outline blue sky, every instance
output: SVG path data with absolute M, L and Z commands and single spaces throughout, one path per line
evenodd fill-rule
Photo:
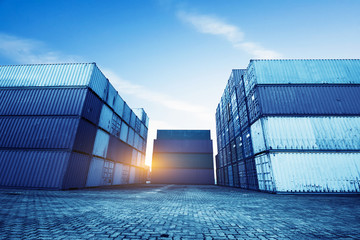
M 131 107 L 144 107 L 150 118 L 147 163 L 151 162 L 152 144 L 157 129 L 211 129 L 212 137 L 215 143 L 215 110 L 232 68 L 246 68 L 251 58 L 360 58 L 360 1 L 355 0 L 283 1 L 271 1 L 209 0 L 203 1 L 147 0 L 106 0 L 100 1 L 14 0 L 0 0 L 0 65 L 36 63 L 73 62 L 96 62 L 100 68 Z

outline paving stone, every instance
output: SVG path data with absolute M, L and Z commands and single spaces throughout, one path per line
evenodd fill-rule
M 207 239 L 356 239 L 360 239 L 360 195 L 276 195 L 225 187 L 212 186 L 158 185 L 134 185 L 99 189 L 90 189 L 65 191 L 28 190 L 0 189 L 0 239 L 109 239 Z

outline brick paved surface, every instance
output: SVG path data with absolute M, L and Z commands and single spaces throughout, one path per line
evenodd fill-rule
M 305 239 L 360 238 L 360 195 L 275 195 L 217 186 L 149 185 L 101 189 L 62 191 L 0 189 L 0 239 L 18 238 L 31 239 L 51 239 L 55 238 L 74 239 L 97 239 L 101 238 L 130 239 L 271 239 Z

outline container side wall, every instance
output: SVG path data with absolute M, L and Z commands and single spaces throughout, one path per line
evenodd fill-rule
M 271 153 L 270 156 L 273 173 L 277 192 L 360 192 L 359 186 L 360 172 L 360 153 Z
M 33 88 L 31 89 L 0 89 L 0 115 L 11 115 L 13 116 L 30 115 L 81 115 L 82 110 L 86 95 L 87 89 L 83 88 Z
M 93 154 L 93 155 L 98 156 L 105 158 L 107 154 L 109 142 L 110 136 L 109 134 L 100 129 L 98 129 L 97 132 L 94 145 Z
M 0 186 L 9 187 L 45 188 L 52 189 L 61 189 L 64 176 L 70 156 L 70 152 L 58 151 L 16 151 L 0 150 Z
M 104 159 L 93 157 L 90 164 L 89 171 L 87 176 L 86 187 L 92 187 L 99 186 L 103 185 L 103 175 Z
M 0 141 L 0 148 L 17 148 L 40 149 L 71 149 L 74 143 L 77 127 L 79 124 L 79 118 L 73 117 L 49 117 L 43 116 L 39 117 L 25 116 L 17 116 L 13 117 L 0 117 L 0 130 L 1 134 Z
M 70 158 L 68 165 L 67 170 L 64 177 L 63 184 L 63 189 L 82 188 L 84 188 L 86 184 L 87 176 L 89 169 L 91 158 L 90 156 L 78 153 L 72 152 Z

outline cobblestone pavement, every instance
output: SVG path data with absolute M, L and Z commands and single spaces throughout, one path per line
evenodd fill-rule
M 27 239 L 51 239 L 55 238 L 74 239 L 98 239 L 103 238 L 126 239 L 307 239 L 360 238 L 360 195 L 276 195 L 224 187 L 210 186 L 157 185 L 139 185 L 115 188 L 62 191 L 0 189 L 0 239 L 18 238 Z

